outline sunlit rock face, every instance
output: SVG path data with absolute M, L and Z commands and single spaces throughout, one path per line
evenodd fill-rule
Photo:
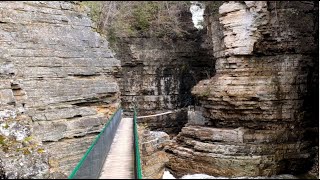
M 108 46 L 108 42 L 101 38 L 99 34 L 92 30 L 91 21 L 87 16 L 85 7 L 71 2 L 46 2 L 42 1 L 14 2 L 7 2 L 0 2 L 0 116 L 0 121 L 19 121 L 28 122 L 26 126 L 33 138 L 44 145 L 43 154 L 49 155 L 50 172 L 61 172 L 62 177 L 67 177 L 90 145 L 95 135 L 99 132 L 119 103 L 119 87 L 113 75 L 120 70 L 120 61 L 114 58 Z M 14 176 L 18 178 L 39 178 L 41 168 L 35 167 L 39 171 L 37 176 Z M 13 174 L 19 170 L 18 174 L 23 172 L 18 169 L 11 168 Z M 14 134 L 20 142 L 22 135 Z M 4 131 L 0 131 L 1 135 L 7 136 Z M 21 167 L 29 167 L 28 162 Z M 31 162 L 32 158 L 26 159 Z
M 201 113 L 190 113 L 196 120 L 191 120 L 181 131 L 174 142 L 168 146 L 166 150 L 169 154 L 169 167 L 179 176 L 189 173 L 203 173 L 215 176 L 269 176 L 284 173 L 291 173 L 296 174 L 308 171 L 312 167 L 314 157 L 318 152 L 311 149 L 318 144 L 318 64 L 317 58 L 318 24 L 317 18 L 318 10 L 318 4 L 313 2 L 300 2 L 238 1 L 228 1 L 219 6 L 218 12 L 207 19 L 207 29 L 211 34 L 213 54 L 216 59 L 216 74 L 212 78 L 200 81 L 191 92 L 200 98 Z

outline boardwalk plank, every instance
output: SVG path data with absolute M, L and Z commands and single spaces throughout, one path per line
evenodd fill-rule
M 101 173 L 100 175 L 100 179 L 134 179 L 134 160 L 133 137 L 133 118 L 122 118 L 116 133 L 108 155 Z

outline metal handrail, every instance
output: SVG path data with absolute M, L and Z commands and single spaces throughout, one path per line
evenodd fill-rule
M 114 138 L 114 135 L 118 126 L 119 121 L 121 121 L 119 119 L 115 119 L 115 115 L 117 114 L 116 118 L 117 117 L 119 112 L 122 113 L 122 109 L 118 107 L 118 109 L 112 116 L 102 130 L 97 136 L 93 142 L 79 162 L 72 172 L 68 178 L 69 179 L 96 179 L 100 177 L 95 177 L 100 174 L 102 169 L 103 168 L 98 165 L 103 161 L 104 162 L 107 157 L 103 154 L 107 154 L 110 148 L 106 148 L 106 150 L 102 151 L 101 152 L 101 158 L 98 159 L 99 162 L 93 162 L 99 164 L 93 168 L 88 166 L 88 161 L 90 164 L 90 158 L 87 157 L 92 153 L 97 153 L 92 149 L 96 148 L 100 148 L 95 146 L 100 139 L 100 138 L 103 140 L 105 134 L 102 133 L 109 133 L 113 134 L 108 138 Z M 134 144 L 133 142 L 134 150 L 134 170 L 135 178 L 138 179 L 142 179 L 142 175 L 141 160 L 139 146 L 139 138 L 137 126 L 137 113 L 135 108 L 134 111 L 133 122 L 133 126 Z M 109 127 L 108 131 L 105 130 Z M 82 168 L 83 164 L 85 164 L 84 167 L 83 166 Z M 121 114 L 120 115 L 120 119 L 121 119 Z M 110 142 L 108 142 L 110 145 L 111 146 Z M 106 153 L 103 151 L 107 151 Z
M 102 136 L 102 135 L 109 126 L 112 125 L 115 125 L 111 131 L 114 131 L 114 132 L 111 132 L 112 137 L 111 138 L 113 139 L 115 134 L 115 130 L 113 129 L 116 128 L 117 129 L 119 122 L 121 119 L 121 114 L 120 114 L 120 118 L 114 120 L 117 113 L 121 113 L 122 113 L 122 109 L 119 107 L 115 113 L 109 118 L 109 120 L 106 124 L 102 130 L 97 136 L 91 145 L 86 152 L 77 165 L 73 170 L 71 174 L 69 175 L 68 179 L 80 178 L 83 179 L 90 178 L 88 179 L 96 179 L 99 177 L 95 177 L 101 172 L 102 168 L 103 167 L 101 167 L 97 169 L 93 169 L 94 171 L 98 171 L 96 172 L 91 172 L 89 175 L 89 177 L 88 176 L 84 177 L 80 176 L 81 177 L 75 177 L 79 171 L 79 170 L 87 159 L 87 158 L 93 151 L 93 149 Z M 97 163 L 101 163 L 103 164 L 106 158 L 106 155 L 108 152 L 101 151 L 104 153 L 100 155 L 104 157 L 101 158 L 99 160 L 99 162 L 94 162 Z M 108 150 L 110 149 L 106 150 L 107 148 L 106 147 L 105 151 L 110 151 Z M 107 142 L 110 144 L 111 144 L 111 142 Z M 117 120 L 117 122 L 114 122 L 112 121 L 116 121 Z M 111 123 L 111 122 L 114 123 L 112 124 Z
M 139 140 L 137 126 L 137 116 L 136 109 L 134 109 L 134 115 L 133 119 L 134 127 L 133 129 L 134 133 L 134 147 L 135 159 L 134 163 L 135 167 L 135 178 L 138 179 L 142 179 L 142 175 L 141 162 L 140 155 L 139 144 Z

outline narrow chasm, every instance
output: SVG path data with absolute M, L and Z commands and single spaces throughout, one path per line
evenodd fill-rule
M 308 2 L 297 2 L 293 3 L 264 1 L 190 2 L 110 2 L 104 4 L 109 8 L 103 16 L 103 21 L 98 21 L 98 27 L 107 34 L 111 48 L 115 53 L 115 57 L 121 61 L 121 69 L 117 74 L 121 95 L 121 105 L 126 111 L 126 116 L 132 116 L 133 108 L 137 109 L 140 132 L 143 176 L 149 178 L 161 178 L 165 169 L 178 178 L 188 174 L 206 174 L 210 176 L 237 177 L 272 177 L 283 174 L 297 175 L 307 173 L 317 176 L 318 138 L 311 138 L 318 133 L 318 116 L 314 113 L 319 106 L 313 99 L 317 97 L 318 77 L 318 65 L 316 45 L 318 40 L 317 29 L 318 3 Z M 191 15 L 201 12 L 204 20 L 199 22 Z M 296 19 L 304 19 L 298 23 Z
M 161 30 L 163 34 L 146 31 L 136 35 L 121 37 L 116 37 L 112 45 L 116 58 L 121 60 L 121 64 L 122 70 L 119 74 L 119 82 L 121 93 L 121 104 L 124 109 L 128 110 L 126 115 L 132 115 L 133 107 L 136 107 L 139 116 L 146 116 L 169 112 L 173 113 L 152 117 L 139 118 L 138 122 L 147 126 L 151 130 L 163 131 L 173 136 L 178 134 L 183 126 L 187 123 L 187 113 L 189 106 L 194 106 L 197 102 L 196 98 L 191 94 L 192 87 L 196 85 L 200 80 L 207 79 L 213 76 L 215 72 L 215 60 L 211 53 L 211 49 L 206 43 L 206 29 L 196 29 L 192 21 L 192 15 L 188 7 L 190 6 L 184 6 L 179 11 L 176 28 L 180 28 L 177 32 L 172 29 L 165 29 Z
M 130 179 L 134 176 L 148 179 L 201 178 L 216 179 L 226 178 L 273 179 L 319 178 L 319 53 L 318 49 L 319 35 L 319 3 L 310 1 L 107 1 L 1 1 L 0 6 L 0 179 L 77 178 L 102 177 L 101 172 L 112 175 L 113 180 L 125 171 Z M 115 173 L 109 172 L 110 168 L 103 164 L 111 165 Z M 111 163 L 103 159 L 108 156 L 107 160 L 119 158 Z M 137 119 L 132 118 L 135 109 L 138 115 Z M 142 161 L 140 174 L 139 157 Z M 122 136 L 113 136 L 120 131 Z

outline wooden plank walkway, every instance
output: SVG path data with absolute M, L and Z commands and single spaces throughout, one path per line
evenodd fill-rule
M 133 118 L 122 118 L 120 122 L 109 152 L 107 157 L 99 179 L 134 179 L 134 160 L 133 137 Z

